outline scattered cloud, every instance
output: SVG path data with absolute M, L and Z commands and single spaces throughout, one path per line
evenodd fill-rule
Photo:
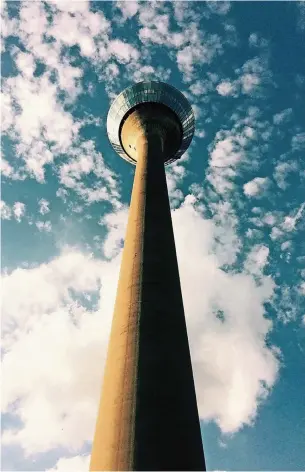
M 235 164 L 240 160 L 242 156 L 242 152 L 235 151 L 235 144 L 232 137 L 228 137 L 224 139 L 217 141 L 214 149 L 211 154 L 211 167 L 228 167 Z
M 16 202 L 11 206 L 10 206 L 5 202 L 1 200 L 1 218 L 4 220 L 9 220 L 13 217 L 19 223 L 20 223 L 25 214 L 26 208 L 25 204 L 21 202 Z
M 116 207 L 121 206 L 118 200 L 119 194 L 119 187 L 115 173 L 106 165 L 101 153 L 96 151 L 94 142 L 90 140 L 86 142 L 81 143 L 79 147 L 70 149 L 70 159 L 66 162 L 59 166 L 59 180 L 60 184 L 75 191 L 86 203 L 90 203 L 103 200 L 111 202 Z M 82 180 L 90 174 L 94 176 L 91 187 Z
M 105 257 L 111 259 L 119 254 L 123 246 L 123 240 L 125 232 L 127 226 L 128 212 L 128 207 L 122 207 L 118 212 L 104 215 L 100 220 L 99 224 L 103 225 L 107 228 L 108 232 L 107 238 L 102 247 Z
M 254 89 L 260 84 L 260 80 L 258 76 L 254 74 L 247 73 L 247 74 L 242 75 L 241 80 L 242 91 L 245 93 L 250 93 Z
M 303 295 L 305 295 L 305 281 L 301 283 L 299 287 L 300 293 Z
M 294 136 L 293 136 L 291 144 L 292 144 L 292 150 L 295 151 L 304 151 L 305 149 L 305 132 L 300 132 L 302 133 L 298 133 Z
M 229 96 L 234 94 L 234 85 L 229 81 L 224 81 L 219 84 L 218 85 L 216 88 L 219 94 L 223 96 Z
M 10 207 L 5 202 L 1 200 L 0 204 L 1 206 L 1 218 L 5 220 L 7 220 L 11 219 L 12 213 L 12 211 Z
M 262 196 L 263 192 L 264 194 L 270 185 L 270 180 L 267 178 L 256 177 L 251 181 L 247 182 L 243 187 L 244 190 L 244 194 L 249 197 L 255 197 Z
M 305 29 L 305 6 L 304 1 L 297 1 L 295 4 L 295 5 L 297 9 L 297 30 L 301 33 L 303 33 Z
M 283 190 L 285 190 L 289 185 L 287 181 L 287 179 L 288 175 L 299 170 L 298 162 L 289 160 L 287 161 L 278 163 L 275 167 L 273 176 L 279 188 Z
M 290 322 L 295 321 L 298 313 L 297 300 L 298 294 L 294 287 L 290 287 L 289 285 L 285 284 L 277 289 L 277 297 L 275 297 L 275 301 L 277 314 L 277 318 L 283 323 L 286 324 Z
M 36 226 L 40 232 L 51 232 L 52 228 L 51 222 L 49 221 L 38 221 L 34 224 L 36 224 Z
M 179 187 L 181 187 L 183 180 L 186 175 L 186 170 L 183 163 L 187 161 L 187 155 L 185 155 L 183 159 L 175 162 L 169 166 L 166 170 L 166 176 L 167 184 L 171 207 L 174 208 L 178 207 L 184 199 L 184 195 L 182 191 Z
M 50 207 L 49 209 L 50 201 L 49 203 L 46 199 L 42 198 L 43 199 L 40 199 L 38 203 L 39 205 L 39 213 L 43 215 L 49 213 L 50 211 Z
M 213 243 L 213 222 L 202 219 L 190 200 L 186 200 L 184 205 L 173 213 L 173 220 L 185 307 L 194 366 L 197 395 L 201 417 L 215 420 L 224 433 L 237 430 L 242 422 L 251 423 L 256 414 L 259 398 L 264 398 L 277 377 L 278 365 L 275 353 L 272 349 L 268 352 L 261 342 L 261 334 L 268 331 L 269 321 L 263 316 L 263 298 L 272 296 L 274 284 L 271 279 L 262 275 L 262 270 L 266 263 L 267 249 L 262 247 L 255 251 L 256 256 L 251 259 L 251 270 L 260 275 L 261 285 L 256 287 L 251 274 L 241 273 L 235 275 L 223 272 L 220 268 L 221 262 L 210 249 Z M 251 378 L 247 373 L 247 366 L 252 358 Z M 203 263 L 194 265 L 192 261 L 200 259 Z M 191 239 L 192 243 L 191 248 L 185 242 Z M 221 343 L 221 353 L 217 348 Z M 205 326 L 203 331 L 200 326 Z
M 124 21 L 133 17 L 136 15 L 139 9 L 139 3 L 136 1 L 124 1 L 121 0 L 116 2 L 116 7 L 120 9 Z
M 16 219 L 16 221 L 20 222 L 22 217 L 24 216 L 25 212 L 25 204 L 21 202 L 15 202 L 13 208 L 13 212 Z
M 113 261 L 109 271 L 101 262 L 81 253 L 69 250 L 56 259 L 32 269 L 17 269 L 3 279 L 3 346 L 5 350 L 3 365 L 4 382 L 2 399 L 4 411 L 11 411 L 22 419 L 23 427 L 17 431 L 7 429 L 2 438 L 4 444 L 20 443 L 27 454 L 45 451 L 57 446 L 79 448 L 83 442 L 92 437 L 95 411 L 98 398 L 104 352 L 107 344 L 118 266 L 117 262 Z M 103 316 L 97 307 L 93 312 L 86 308 L 91 298 L 96 294 L 99 300 L 100 282 L 104 272 L 108 292 L 103 292 L 101 302 Z M 44 423 L 41 418 L 48 422 L 48 428 L 40 429 Z M 10 375 L 12 365 L 14 365 L 14 376 Z M 18 329 L 10 329 L 18 322 Z M 71 409 L 71 397 L 75 406 Z M 24 369 L 23 364 L 31 368 Z M 38 386 L 33 391 L 32 385 Z M 109 309 L 107 314 L 107 306 L 110 302 Z M 33 414 L 33 407 L 37 414 Z
M 305 206 L 305 202 L 304 202 L 297 211 L 294 216 L 291 216 L 289 215 L 285 217 L 283 222 L 282 225 L 282 229 L 289 232 L 295 230 L 296 225 L 303 215 L 303 213 Z
M 3 411 L 10 411 L 21 418 L 23 425 L 19 430 L 6 430 L 3 435 L 3 444 L 21 444 L 27 454 L 45 451 L 58 446 L 77 451 L 88 438 L 92 437 L 104 357 L 107 344 L 119 266 L 121 245 L 127 214 L 126 210 L 104 217 L 103 224 L 107 224 L 108 232 L 103 251 L 110 259 L 106 262 L 70 249 L 48 263 L 29 269 L 18 269 L 5 276 L 3 286 L 4 297 L 3 314 L 4 337 L 3 386 Z M 260 400 L 266 396 L 276 380 L 279 366 L 275 352 L 263 341 L 273 325 L 264 315 L 264 303 L 273 295 L 274 282 L 261 273 L 266 262 L 266 250 L 262 247 L 256 251 L 245 271 L 239 274 L 227 273 L 221 269 L 222 264 L 234 261 L 239 247 L 234 228 L 229 221 L 230 207 L 219 208 L 214 220 L 205 220 L 195 205 L 197 197 L 188 196 L 180 207 L 173 211 L 173 219 L 184 300 L 191 346 L 200 416 L 207 420 L 216 420 L 223 432 L 233 432 L 254 420 Z M 48 422 L 49 427 L 41 429 L 41 418 Z M 252 273 L 260 277 L 260 285 L 255 284 Z M 222 343 L 221 355 L 214 347 Z M 18 329 L 13 328 L 18 313 Z M 201 260 L 203 264 L 192 264 L 193 260 Z M 98 301 L 92 306 L 93 296 Z M 71 409 L 71 397 L 75 405 Z M 30 387 L 37 384 L 35 391 Z M 223 320 L 217 315 L 223 313 Z M 52 334 L 60 332 L 60 337 Z
M 244 266 L 247 271 L 251 274 L 256 275 L 261 274 L 263 270 L 267 263 L 269 252 L 269 248 L 264 245 L 257 245 L 253 246 L 247 257 L 247 259 Z
M 108 48 L 109 47 L 110 54 L 114 56 L 115 56 L 118 61 L 123 63 L 127 63 L 133 60 L 137 61 L 139 58 L 140 54 L 138 50 L 136 49 L 131 45 L 118 39 L 110 41 Z
M 207 3 L 207 7 L 214 13 L 220 15 L 226 15 L 229 11 L 231 7 L 231 3 L 228 1 L 217 1 L 219 2 L 212 1 L 208 1 Z
M 293 113 L 292 108 L 288 108 L 278 113 L 273 116 L 273 123 L 276 125 L 284 124 L 288 122 L 291 118 Z
M 249 37 L 249 46 L 255 48 L 266 48 L 268 45 L 268 41 L 264 38 L 258 33 L 251 33 Z
M 274 241 L 283 237 L 284 236 L 284 232 L 277 227 L 273 227 L 270 234 L 270 238 Z
M 185 82 L 190 82 L 194 76 L 195 68 L 205 63 L 210 64 L 215 56 L 222 54 L 223 50 L 220 38 L 215 34 L 206 38 L 198 36 L 198 31 L 195 29 L 190 35 L 190 44 L 179 50 L 177 54 L 177 64 L 180 71 L 183 74 Z
M 235 187 L 234 180 L 239 173 L 239 169 L 251 159 L 252 165 L 255 161 L 252 157 L 247 148 L 254 138 L 256 134 L 255 130 L 251 127 L 238 120 L 232 130 L 221 130 L 217 132 L 213 143 L 209 145 L 210 153 L 210 158 L 207 178 L 217 193 L 221 195 L 232 191 Z

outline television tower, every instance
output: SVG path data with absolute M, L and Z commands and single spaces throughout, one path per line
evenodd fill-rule
M 119 155 L 136 166 L 127 230 L 124 247 L 100 402 L 91 456 L 90 471 L 122 470 L 153 471 L 205 471 L 205 463 L 182 297 L 164 166 L 180 157 L 189 146 L 194 132 L 194 117 L 192 109 L 185 96 L 173 87 L 161 82 L 149 81 L 135 84 L 118 95 L 110 109 L 107 120 L 107 130 L 111 144 Z

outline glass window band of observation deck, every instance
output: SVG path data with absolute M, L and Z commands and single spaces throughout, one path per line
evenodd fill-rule
M 161 103 L 167 106 L 176 113 L 181 123 L 183 134 L 180 148 L 174 156 L 170 156 L 165 165 L 179 158 L 187 149 L 193 137 L 195 125 L 194 115 L 191 107 L 188 101 L 182 93 L 173 87 L 165 83 L 150 81 L 148 82 L 140 82 L 124 90 L 114 101 L 109 111 L 107 119 L 107 130 L 110 141 L 114 149 L 121 157 L 136 165 L 136 162 L 126 154 L 120 143 L 119 131 L 121 122 L 130 109 L 141 103 L 149 102 L 157 103 Z

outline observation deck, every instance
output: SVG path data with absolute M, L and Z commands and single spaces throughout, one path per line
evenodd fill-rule
M 195 125 L 194 113 L 186 97 L 174 87 L 165 83 L 156 81 L 144 81 L 136 84 L 126 89 L 119 94 L 112 104 L 107 117 L 107 131 L 109 139 L 114 149 L 122 158 L 135 165 L 137 161 L 136 141 L 140 134 L 145 132 L 162 134 L 164 147 L 163 152 L 165 166 L 180 158 L 190 145 L 194 133 Z

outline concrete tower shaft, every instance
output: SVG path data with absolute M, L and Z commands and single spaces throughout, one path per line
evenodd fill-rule
M 136 163 L 136 168 L 114 312 L 101 396 L 90 464 L 90 471 L 119 470 L 157 471 L 166 470 L 205 470 L 205 464 L 183 305 L 164 165 L 169 152 L 178 152 L 181 141 L 181 123 L 174 112 L 155 104 L 146 104 L 133 109 L 123 117 L 120 127 L 120 140 L 123 151 Z

